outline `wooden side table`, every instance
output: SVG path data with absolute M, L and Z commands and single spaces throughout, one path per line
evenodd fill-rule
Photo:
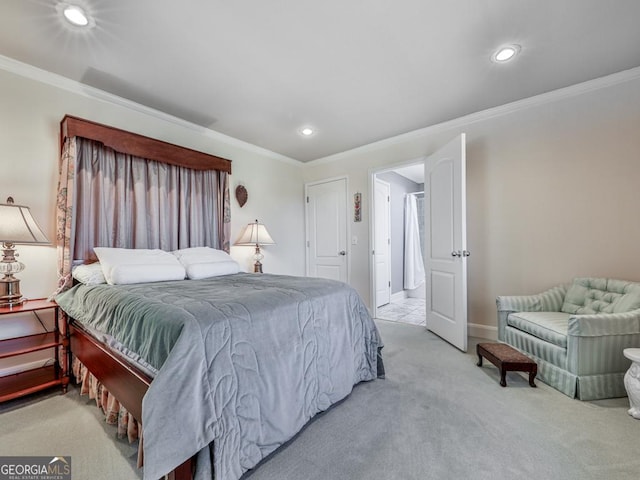
M 55 352 L 55 364 L 25 371 L 0 378 L 0 402 L 7 401 L 58 385 L 62 387 L 63 394 L 65 393 L 69 382 L 68 367 L 68 357 L 69 341 L 66 321 L 60 324 L 58 304 L 44 299 L 28 300 L 22 304 L 10 307 L 0 307 L 0 316 L 26 312 L 34 312 L 54 309 L 54 331 L 25 336 L 0 340 L 0 359 L 12 357 L 32 352 L 53 348 Z

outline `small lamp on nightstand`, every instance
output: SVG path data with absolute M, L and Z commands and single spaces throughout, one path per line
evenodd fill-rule
M 21 205 L 15 205 L 12 197 L 8 197 L 7 202 L 0 205 L 0 239 L 3 256 L 0 262 L 0 273 L 5 275 L 0 279 L 0 306 L 10 306 L 22 304 L 24 300 L 20 292 L 20 280 L 13 275 L 20 272 L 26 268 L 24 264 L 16 260 L 15 244 L 27 244 L 46 245 L 50 243 L 30 213 L 29 207 Z
M 254 273 L 262 273 L 262 266 L 261 261 L 264 257 L 259 248 L 263 245 L 275 244 L 275 243 L 264 225 L 260 223 L 256 218 L 255 222 L 248 224 L 239 239 L 235 243 L 235 245 L 244 246 L 255 246 L 254 261 L 255 259 L 254 269 Z

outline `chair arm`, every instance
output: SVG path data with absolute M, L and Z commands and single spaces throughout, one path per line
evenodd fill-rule
M 560 311 L 562 306 L 567 289 L 566 285 L 560 285 L 539 294 L 534 295 L 516 296 L 497 296 L 496 301 L 498 311 L 518 312 L 525 311 L 535 312 L 540 311 Z
M 640 334 L 640 309 L 631 311 L 622 313 L 616 313 L 577 315 L 573 315 L 569 318 L 568 327 L 568 336 L 592 337 L 614 335 Z
M 534 295 L 516 296 L 498 296 L 496 299 L 498 318 L 498 339 L 504 342 L 504 336 L 508 314 L 515 312 L 530 311 L 536 312 L 539 311 L 560 311 L 562 306 L 567 289 L 567 285 L 559 285 L 539 294 Z

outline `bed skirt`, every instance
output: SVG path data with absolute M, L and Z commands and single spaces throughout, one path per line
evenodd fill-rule
M 138 440 L 141 445 L 141 429 L 139 423 L 126 409 L 82 363 L 78 358 L 73 357 L 72 368 L 73 374 L 76 380 L 76 384 L 80 385 L 80 395 L 87 395 L 91 399 L 95 399 L 97 407 L 101 409 L 105 416 L 105 422 L 110 425 L 115 425 L 117 428 L 117 438 L 122 439 L 127 438 L 130 444 Z M 137 463 L 139 469 L 142 465 L 142 448 L 138 448 L 138 456 Z

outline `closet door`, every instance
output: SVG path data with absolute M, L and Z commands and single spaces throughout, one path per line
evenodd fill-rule
M 348 246 L 347 201 L 347 178 L 340 178 L 306 185 L 306 220 L 307 272 L 307 276 L 326 278 L 348 282 L 348 269 L 347 250 Z

